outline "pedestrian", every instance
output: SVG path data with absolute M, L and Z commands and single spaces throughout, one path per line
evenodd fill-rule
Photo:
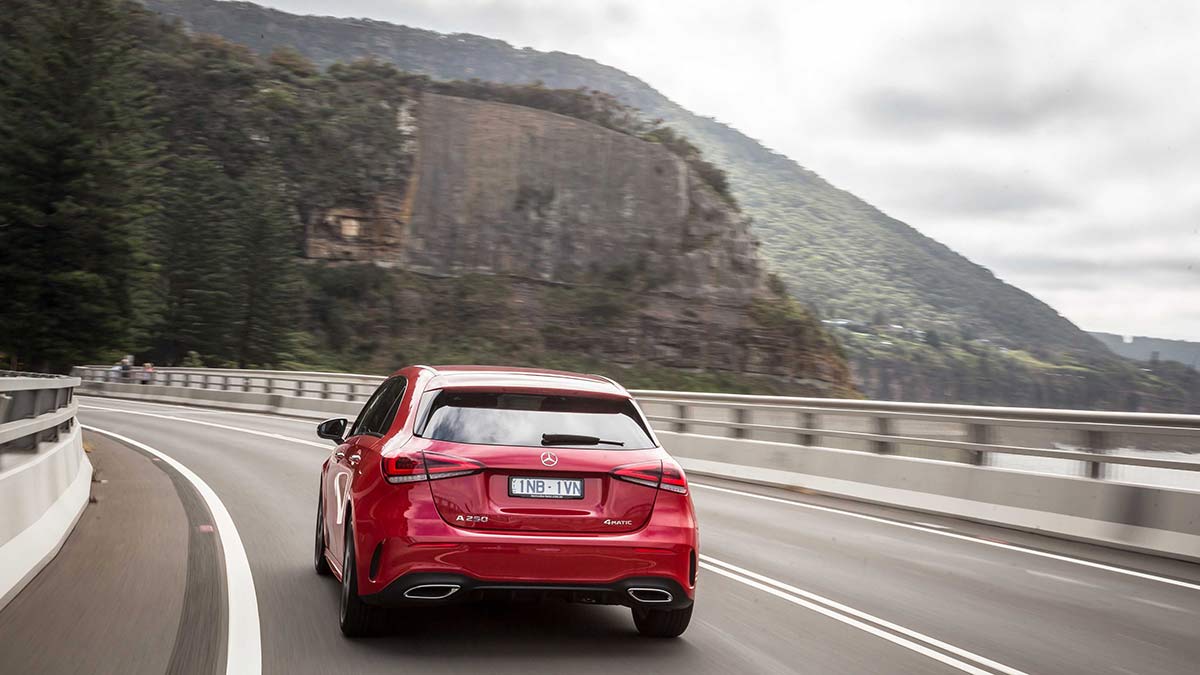
M 153 363 L 147 361 L 143 366 L 141 380 L 141 384 L 150 384 L 153 380 L 155 371 Z

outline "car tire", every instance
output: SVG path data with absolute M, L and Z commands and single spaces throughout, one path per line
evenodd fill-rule
M 352 529 L 348 524 L 346 529 L 345 554 L 343 562 L 340 610 L 340 628 L 345 637 L 361 637 L 370 635 L 373 625 L 373 608 L 362 601 L 358 593 L 356 556 Z
M 688 627 L 692 614 L 694 605 L 681 609 L 650 609 L 639 607 L 632 608 L 633 619 L 638 632 L 643 636 L 661 638 L 674 638 L 682 634 Z
M 323 498 L 319 494 L 315 531 L 315 542 L 314 567 L 317 574 L 321 576 L 327 576 L 331 575 L 332 571 L 328 562 L 325 556 L 326 544 L 324 528 L 323 507 Z

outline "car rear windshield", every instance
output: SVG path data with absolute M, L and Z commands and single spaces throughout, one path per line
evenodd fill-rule
M 431 439 L 471 444 L 589 448 L 609 450 L 654 448 L 654 441 L 643 425 L 641 416 L 631 400 L 516 393 L 460 392 L 447 390 L 436 393 L 420 435 Z

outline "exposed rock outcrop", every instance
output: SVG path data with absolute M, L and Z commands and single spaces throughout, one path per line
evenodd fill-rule
M 425 313 L 436 310 L 422 294 L 437 293 L 437 279 L 489 274 L 504 291 L 493 298 L 495 313 L 510 319 L 495 330 L 515 331 L 514 321 L 535 326 L 538 346 L 554 352 L 581 352 L 601 360 L 625 364 L 650 363 L 665 367 L 725 371 L 767 376 L 787 382 L 791 391 L 840 395 L 850 392 L 846 367 L 832 340 L 813 319 L 782 295 L 769 291 L 748 219 L 705 184 L 686 163 L 663 146 L 570 117 L 510 104 L 425 93 L 418 95 L 411 142 L 396 151 L 411 154 L 412 173 L 372 199 L 367 208 L 331 204 L 307 225 L 306 256 L 340 262 L 363 261 L 430 278 L 420 291 L 409 292 L 404 304 Z

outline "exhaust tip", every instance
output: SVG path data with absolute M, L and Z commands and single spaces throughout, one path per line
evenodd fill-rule
M 403 594 L 405 598 L 425 600 L 437 600 L 447 598 L 460 590 L 460 586 L 452 584 L 428 584 L 415 586 L 406 590 Z
M 669 592 L 665 590 L 654 588 L 631 588 L 626 592 L 635 600 L 641 603 L 651 604 L 668 603 L 673 600 L 673 595 Z

